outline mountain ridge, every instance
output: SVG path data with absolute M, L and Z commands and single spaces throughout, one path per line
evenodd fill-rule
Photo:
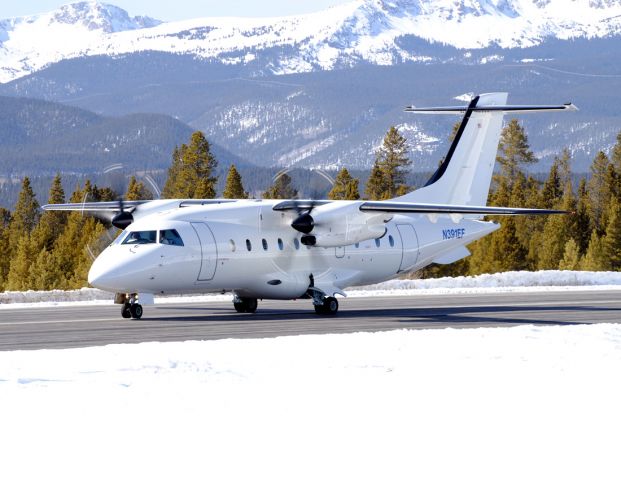
M 97 55 L 119 55 L 149 50 L 181 54 L 191 54 L 223 64 L 254 67 L 256 75 L 285 74 L 350 67 L 362 63 L 389 65 L 411 62 L 435 62 L 433 57 L 402 48 L 399 41 L 407 35 L 462 49 L 478 49 L 496 45 L 502 48 L 526 47 L 536 45 L 549 38 L 598 38 L 621 34 L 621 0 L 575 0 L 569 5 L 561 0 L 355 0 L 317 13 L 271 18 L 217 17 L 170 22 L 163 22 L 147 17 L 131 17 L 121 8 L 98 2 L 82 2 L 66 5 L 57 10 L 44 14 L 0 21 L 0 82 L 4 83 L 32 73 L 63 59 Z

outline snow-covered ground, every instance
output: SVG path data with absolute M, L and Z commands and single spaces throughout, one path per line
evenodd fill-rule
M 487 293 L 517 291 L 541 291 L 578 290 L 603 288 L 608 289 L 621 289 L 621 272 L 602 272 L 556 271 L 552 270 L 532 272 L 507 272 L 466 277 L 447 277 L 436 279 L 414 280 L 393 280 L 374 285 L 346 289 L 349 297 L 435 294 L 454 293 Z M 0 292 L 0 308 L 19 308 L 48 307 L 61 304 L 65 306 L 74 305 L 83 306 L 87 305 L 110 304 L 113 294 L 92 288 L 83 288 L 79 290 L 68 291 L 56 290 L 50 291 Z M 227 301 L 232 300 L 232 295 L 213 294 L 203 295 L 160 297 L 155 299 L 156 304 L 161 303 Z
M 522 479 L 620 479 L 619 436 L 621 429 L 621 325 L 597 325 L 413 331 L 172 343 L 150 343 L 65 350 L 0 352 L 0 479 L 64 478 L 73 479 L 181 478 L 186 479 Z

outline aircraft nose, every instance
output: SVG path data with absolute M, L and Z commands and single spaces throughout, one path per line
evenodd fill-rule
M 126 258 L 122 255 L 118 255 L 119 252 L 107 251 L 99 256 L 94 262 L 91 267 L 88 274 L 88 283 L 97 288 L 108 291 L 119 292 L 127 291 L 131 289 L 139 288 L 141 276 L 136 274 L 134 262 L 129 258 Z
M 97 258 L 91 267 L 88 274 L 88 283 L 94 287 L 104 290 L 121 290 L 122 277 L 122 272 L 119 272 L 118 269 L 110 266 L 109 262 L 103 261 L 106 259 Z

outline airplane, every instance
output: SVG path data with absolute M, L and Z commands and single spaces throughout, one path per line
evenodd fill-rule
M 570 213 L 558 210 L 486 206 L 502 127 L 503 114 L 511 113 L 578 110 L 573 104 L 553 105 L 507 105 L 508 93 L 489 93 L 475 96 L 467 105 L 425 108 L 407 107 L 405 111 L 421 114 L 463 114 L 462 120 L 445 158 L 424 186 L 407 194 L 386 201 L 348 200 L 173 199 L 144 201 L 95 202 L 45 205 L 43 210 L 74 210 L 106 218 L 123 231 L 93 262 L 87 280 L 92 286 L 115 294 L 115 303 L 121 304 L 121 317 L 139 319 L 143 316 L 143 304 L 152 304 L 155 295 L 232 292 L 234 309 L 240 313 L 255 313 L 259 299 L 310 299 L 318 315 L 335 315 L 340 307 L 336 295 L 346 297 L 345 287 L 379 283 L 432 264 L 448 264 L 469 256 L 468 244 L 500 228 L 499 223 L 482 220 L 485 215 L 531 215 Z

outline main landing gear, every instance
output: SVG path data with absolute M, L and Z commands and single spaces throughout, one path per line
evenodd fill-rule
M 137 301 L 137 295 L 135 294 L 128 295 L 124 294 L 119 294 L 122 295 L 118 298 L 122 301 L 118 302 L 116 298 L 115 301 L 117 303 L 122 303 L 121 314 L 123 318 L 127 318 L 140 319 L 143 314 L 143 308 Z
M 258 304 L 257 299 L 253 298 L 239 297 L 235 296 L 233 303 L 235 310 L 239 313 L 252 313 L 256 312 Z
M 320 315 L 335 315 L 338 311 L 339 306 L 337 298 L 332 297 L 325 297 L 322 299 L 320 299 L 320 303 L 318 303 L 314 300 L 313 305 L 314 303 L 314 308 L 316 313 Z

